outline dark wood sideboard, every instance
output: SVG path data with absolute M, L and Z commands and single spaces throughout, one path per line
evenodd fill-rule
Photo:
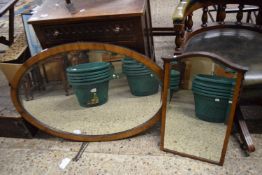
M 153 39 L 151 29 L 152 26 L 151 21 L 150 7 L 149 0 L 109 0 L 97 1 L 73 0 L 71 8 L 67 8 L 66 4 L 64 0 L 45 0 L 43 4 L 31 18 L 28 23 L 32 24 L 38 38 L 43 48 L 48 48 L 60 44 L 81 41 L 90 41 L 110 43 L 126 47 L 135 50 L 148 56 L 154 59 L 154 52 Z

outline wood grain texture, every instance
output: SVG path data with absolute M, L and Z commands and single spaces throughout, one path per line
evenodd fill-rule
M 154 47 L 151 27 L 152 29 L 149 0 L 116 0 L 86 1 L 76 0 L 72 2 L 75 9 L 75 13 L 72 13 L 67 9 L 63 0 L 57 0 L 55 1 L 47 0 L 34 15 L 30 18 L 29 23 L 31 23 L 41 44 L 42 48 L 48 48 L 62 44 L 83 41 L 108 43 L 123 46 L 137 51 L 148 56 L 154 60 Z
M 32 17 L 29 23 L 45 23 L 46 20 L 50 23 L 59 21 L 65 23 L 63 22 L 68 22 L 91 19 L 98 19 L 105 16 L 107 17 L 107 19 L 118 17 L 135 16 L 142 16 L 144 12 L 144 8 L 146 1 L 144 0 L 113 0 L 115 1 L 109 0 L 90 1 L 76 0 L 72 1 L 72 6 L 73 4 L 76 13 L 70 13 L 68 9 L 66 8 L 66 4 L 64 0 L 55 0 L 57 1 L 50 0 L 46 0 L 38 11 Z

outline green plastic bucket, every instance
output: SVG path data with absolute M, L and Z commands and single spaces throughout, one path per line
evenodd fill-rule
M 224 122 L 227 114 L 228 104 L 228 99 L 224 98 L 220 98 L 209 96 L 206 95 L 198 92 L 194 92 L 195 108 L 195 112 L 197 117 L 202 120 L 210 122 L 219 123 L 220 123 Z
M 83 107 L 89 107 L 98 106 L 103 104 L 107 102 L 108 98 L 108 93 L 109 81 L 104 81 L 102 82 L 89 85 L 74 85 L 72 86 L 78 101 L 79 105 Z
M 76 74 L 79 73 L 79 74 L 91 72 L 97 72 L 99 70 L 108 69 L 106 68 L 110 67 L 110 63 L 106 62 L 94 62 L 90 63 L 87 63 L 81 64 L 74 66 L 69 67 L 65 70 L 69 73 L 74 74 L 72 73 Z
M 135 96 L 146 96 L 154 94 L 158 92 L 159 84 L 158 80 L 156 78 L 153 74 L 148 74 L 150 75 L 145 75 L 131 76 L 127 76 L 127 78 L 131 93 Z

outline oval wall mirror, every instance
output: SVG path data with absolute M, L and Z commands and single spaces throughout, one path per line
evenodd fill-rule
M 23 65 L 18 71 L 11 85 L 12 100 L 17 110 L 25 120 L 43 131 L 55 136 L 67 139 L 79 141 L 102 141 L 119 139 L 132 136 L 144 131 L 155 124 L 160 119 L 160 110 L 162 106 L 160 85 L 162 81 L 162 69 L 158 66 L 149 58 L 132 50 L 117 46 L 108 44 L 94 43 L 74 43 L 63 45 L 48 49 L 29 59 Z

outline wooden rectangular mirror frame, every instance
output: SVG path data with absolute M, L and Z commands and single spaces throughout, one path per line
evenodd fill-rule
M 238 98 L 241 91 L 241 88 L 244 75 L 247 70 L 247 68 L 235 64 L 217 55 L 206 52 L 190 52 L 192 53 L 187 53 L 176 57 L 170 56 L 162 58 L 164 62 L 164 78 L 162 94 L 162 107 L 161 136 L 160 149 L 164 151 L 169 152 L 194 159 L 199 160 L 210 163 L 220 165 L 222 166 L 224 162 L 227 148 L 234 118 L 236 106 L 238 102 Z M 235 89 L 233 96 L 233 100 L 229 116 L 228 125 L 227 127 L 220 159 L 218 162 L 204 158 L 199 157 L 175 151 L 176 150 L 170 150 L 165 148 L 164 145 L 164 141 L 166 122 L 167 100 L 168 93 L 168 89 L 170 78 L 171 61 L 177 60 L 178 61 L 184 60 L 188 58 L 198 57 L 197 56 L 205 57 L 210 59 L 215 62 L 222 64 L 236 71 L 237 73 Z

